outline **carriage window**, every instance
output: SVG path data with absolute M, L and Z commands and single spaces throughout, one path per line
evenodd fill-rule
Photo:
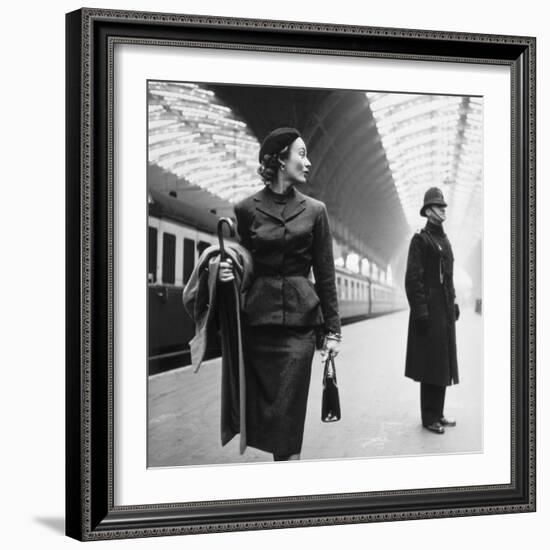
M 175 280 L 175 252 L 176 238 L 174 234 L 168 233 L 163 233 L 163 260 L 162 279 L 163 283 L 174 284 Z
M 184 238 L 183 249 L 183 283 L 186 284 L 189 279 L 194 268 L 195 260 L 195 241 L 192 239 Z
M 157 251 L 157 229 L 153 227 L 148 227 L 148 281 L 153 283 L 156 282 Z
M 346 278 L 344 281 L 345 285 L 344 289 L 344 298 L 347 299 L 348 299 L 348 281 Z
M 209 242 L 203 241 L 199 241 L 197 245 L 197 248 L 199 256 L 201 255 L 203 251 L 211 245 Z

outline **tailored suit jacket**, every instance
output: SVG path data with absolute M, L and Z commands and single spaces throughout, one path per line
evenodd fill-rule
M 267 187 L 235 205 L 235 213 L 242 245 L 250 251 L 254 264 L 254 279 L 245 299 L 244 311 L 248 324 L 253 325 L 321 326 L 326 331 L 340 332 L 332 241 L 327 211 L 324 203 L 303 194 L 294 188 L 290 192 L 289 198 L 282 215 L 273 198 L 273 194 Z M 308 278 L 312 269 L 315 279 L 315 284 Z

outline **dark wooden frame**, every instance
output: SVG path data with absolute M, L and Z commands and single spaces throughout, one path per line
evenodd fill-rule
M 67 14 L 66 58 L 67 68 L 67 154 L 66 205 L 67 209 L 66 274 L 67 321 L 66 368 L 66 532 L 70 537 L 87 540 L 336 524 L 535 511 L 535 39 L 531 37 L 503 36 L 198 16 L 84 9 Z M 112 106 L 113 44 L 130 43 L 228 48 L 362 56 L 507 65 L 511 70 L 512 272 L 512 307 L 511 484 L 501 485 L 394 491 L 198 503 L 192 506 L 184 502 L 167 505 L 151 504 L 117 508 L 113 502 L 113 401 L 112 384 L 113 354 L 113 253 Z

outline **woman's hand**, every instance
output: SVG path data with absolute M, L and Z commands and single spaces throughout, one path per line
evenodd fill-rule
M 234 280 L 233 264 L 231 259 L 227 258 L 226 260 L 220 262 L 218 274 L 218 280 L 223 283 L 229 282 Z
M 333 357 L 335 357 L 338 355 L 340 348 L 340 343 L 337 339 L 329 338 L 325 338 L 325 341 L 323 350 L 323 354 L 325 354 L 329 352 L 332 353 Z

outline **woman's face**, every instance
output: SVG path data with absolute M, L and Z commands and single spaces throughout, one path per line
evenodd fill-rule
M 299 137 L 289 146 L 289 151 L 288 158 L 283 161 L 283 171 L 292 182 L 297 183 L 305 183 L 308 175 L 311 164 L 307 156 L 307 149 L 303 139 Z

